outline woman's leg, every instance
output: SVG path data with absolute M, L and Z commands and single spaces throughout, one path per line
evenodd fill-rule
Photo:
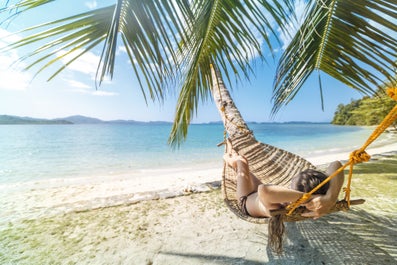
M 236 171 L 237 175 L 237 197 L 238 199 L 242 197 L 257 191 L 258 187 L 261 183 L 260 180 L 255 177 L 249 170 L 248 163 L 246 159 L 242 156 L 235 154 L 225 154 L 224 157 L 225 162 Z

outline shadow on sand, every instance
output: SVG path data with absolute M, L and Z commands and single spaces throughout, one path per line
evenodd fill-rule
M 376 216 L 362 210 L 352 210 L 347 213 L 340 213 L 332 215 L 321 220 L 296 223 L 292 223 L 288 225 L 288 239 L 290 243 L 286 246 L 284 255 L 277 257 L 268 252 L 269 262 L 278 260 L 283 264 L 287 264 L 292 260 L 298 261 L 304 260 L 306 264 L 393 264 L 397 258 L 397 249 L 396 251 L 397 237 L 396 222 L 391 218 L 380 216 Z
M 191 263 L 198 264 L 246 264 L 250 265 L 267 264 L 311 264 L 315 265 L 322 264 L 397 264 L 397 213 L 393 210 L 395 206 L 395 194 L 384 194 L 383 186 L 373 182 L 380 181 L 393 190 L 396 184 L 397 176 L 397 154 L 393 154 L 375 157 L 370 163 L 361 164 L 355 168 L 355 174 L 363 174 L 358 177 L 366 177 L 370 183 L 360 182 L 364 191 L 367 184 L 371 185 L 371 193 L 363 194 L 369 206 L 375 207 L 375 213 L 358 208 L 354 208 L 349 211 L 332 214 L 315 221 L 307 221 L 292 223 L 287 223 L 286 243 L 284 247 L 284 253 L 279 256 L 274 254 L 269 250 L 263 253 L 263 257 L 259 261 L 247 256 L 246 258 L 233 257 L 234 252 L 229 255 L 207 255 L 203 253 L 186 253 L 164 252 L 160 254 L 167 255 L 180 256 L 185 262 L 191 259 Z M 266 244 L 267 234 L 259 235 L 265 239 L 261 242 L 253 242 L 253 244 Z M 382 196 L 373 198 L 374 194 L 383 194 Z M 388 205 L 387 201 L 392 202 L 392 205 Z M 372 176 L 376 176 L 375 181 Z
M 238 257 L 234 257 L 232 252 L 230 256 L 222 255 L 207 255 L 204 253 L 188 253 L 160 252 L 164 255 L 169 255 L 178 256 L 185 261 L 191 260 L 191 264 L 245 264 L 250 265 L 271 264 L 353 264 L 361 265 L 363 264 L 397 264 L 397 225 L 395 217 L 391 218 L 373 215 L 361 210 L 352 210 L 347 213 L 340 213 L 332 215 L 316 221 L 307 221 L 287 224 L 287 240 L 284 249 L 284 253 L 279 256 L 274 254 L 269 250 L 263 253 L 263 257 L 260 261 Z
M 185 258 L 185 261 L 189 259 L 193 260 L 193 259 L 197 260 L 192 263 L 193 264 L 209 264 L 230 265 L 237 264 L 258 265 L 263 265 L 264 263 L 259 261 L 255 261 L 242 258 L 231 257 L 219 255 L 193 254 L 195 253 L 185 253 L 165 252 L 161 252 L 161 254 L 168 255 L 172 255 L 181 257 Z M 185 264 L 189 264 L 188 260 Z

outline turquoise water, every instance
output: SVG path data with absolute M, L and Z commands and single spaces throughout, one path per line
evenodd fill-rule
M 0 125 L 0 183 L 11 183 L 51 179 L 102 176 L 126 175 L 147 170 L 201 167 L 217 167 L 222 159 L 223 148 L 216 145 L 223 140 L 223 126 L 219 124 L 210 124 L 190 125 L 188 139 L 178 150 L 172 150 L 167 144 L 167 139 L 172 125 L 156 125 L 152 124 L 140 125 L 115 125 L 102 124 L 98 125 Z M 305 157 L 333 152 L 348 151 L 361 145 L 370 134 L 371 129 L 363 127 L 335 126 L 327 124 L 249 124 L 258 140 L 280 147 L 301 155 Z M 388 140 L 382 138 L 380 142 Z

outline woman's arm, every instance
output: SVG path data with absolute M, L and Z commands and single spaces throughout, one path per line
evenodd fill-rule
M 330 185 L 328 190 L 326 194 L 315 197 L 307 203 L 303 204 L 310 212 L 301 215 L 307 217 L 312 217 L 316 219 L 326 214 L 330 209 L 330 208 L 334 206 L 338 199 L 339 193 L 343 185 L 344 181 L 344 173 L 343 171 L 330 180 Z M 331 163 L 327 171 L 327 175 L 330 175 L 341 167 L 343 165 L 338 161 L 334 161 L 336 162 Z
M 283 204 L 295 201 L 301 197 L 305 193 L 298 191 L 294 190 L 280 186 L 274 185 L 267 185 L 261 184 L 258 188 L 258 199 L 261 204 L 265 207 L 266 214 L 270 217 L 270 211 L 272 210 L 279 209 Z

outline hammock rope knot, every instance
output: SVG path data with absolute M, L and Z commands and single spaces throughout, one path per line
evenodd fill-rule
M 368 146 L 380 136 L 397 118 L 397 104 L 385 117 L 381 123 L 377 127 L 369 137 L 362 147 L 359 149 L 354 151 L 350 154 L 348 162 L 332 174 L 325 180 L 316 187 L 311 190 L 310 192 L 305 194 L 299 199 L 286 207 L 287 215 L 292 215 L 296 208 L 297 208 L 305 201 L 310 198 L 310 195 L 317 191 L 324 183 L 328 182 L 347 167 L 349 167 L 349 173 L 347 181 L 347 187 L 342 190 L 346 193 L 344 199 L 347 203 L 347 209 L 349 209 L 351 204 L 350 197 L 352 176 L 353 174 L 353 168 L 355 164 L 369 161 L 371 157 L 365 150 Z M 387 94 L 393 99 L 397 101 L 397 87 L 392 87 L 387 89 Z
M 392 87 L 394 88 L 390 88 L 387 90 L 387 94 L 393 99 L 397 101 L 397 87 Z
M 212 89 L 213 95 L 224 124 L 224 141 L 217 146 L 226 144 L 225 152 L 229 152 L 227 141 L 233 141 L 231 148 L 240 154 L 244 155 L 250 163 L 252 172 L 262 181 L 267 184 L 271 183 L 275 181 L 277 185 L 281 185 L 287 187 L 292 178 L 297 172 L 309 168 L 316 168 L 310 162 L 299 156 L 271 145 L 259 142 L 255 139 L 254 134 L 248 127 L 240 115 L 227 90 L 220 75 L 219 76 L 215 68 L 211 63 Z M 305 193 L 297 200 L 291 203 L 283 209 L 275 210 L 271 216 L 279 215 L 283 215 L 283 221 L 288 222 L 293 222 L 311 218 L 300 214 L 306 211 L 303 207 L 297 208 L 302 204 L 310 200 L 313 194 L 333 178 L 339 175 L 348 167 L 350 167 L 347 182 L 347 187 L 342 190 L 345 192 L 345 199 L 338 201 L 327 213 L 343 210 L 349 210 L 350 204 L 355 205 L 364 203 L 364 200 L 356 200 L 350 201 L 351 182 L 354 164 L 370 161 L 370 155 L 365 152 L 366 148 L 374 141 L 390 126 L 397 120 L 397 103 L 372 133 L 361 148 L 351 153 L 348 161 L 309 192 Z M 236 197 L 237 177 L 237 173 L 224 163 L 222 179 L 222 191 L 224 199 L 227 205 L 236 215 L 244 220 L 256 223 L 267 223 L 268 218 L 252 217 L 243 212 Z M 397 101 L 397 87 L 389 87 L 386 92 L 392 99 Z
M 348 193 L 352 192 L 351 191 L 351 189 L 347 187 L 344 187 L 343 190 L 343 192 Z
M 365 162 L 369 161 L 371 157 L 365 150 L 364 150 L 361 149 L 353 151 L 350 155 L 350 161 L 354 164 Z

